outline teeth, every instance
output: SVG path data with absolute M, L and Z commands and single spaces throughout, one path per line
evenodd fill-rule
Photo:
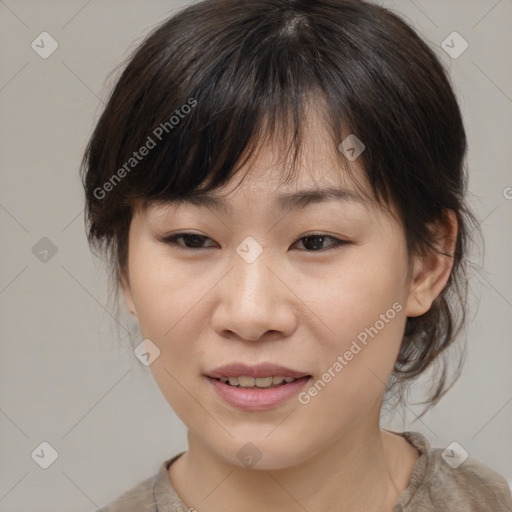
M 258 387 L 269 387 L 273 385 L 273 377 L 268 377 L 264 378 L 256 378 L 255 381 L 255 385 Z
M 287 378 L 279 376 L 268 377 L 262 378 L 255 378 L 247 376 L 241 376 L 237 377 L 228 377 L 230 378 L 221 377 L 219 380 L 224 383 L 229 383 L 229 385 L 234 386 L 248 388 L 256 387 L 263 388 L 275 387 L 284 383 L 288 383 L 292 382 L 296 380 L 295 378 Z
M 236 383 L 242 387 L 253 387 L 255 384 L 255 379 L 251 377 L 241 376 L 237 378 L 238 382 Z M 230 378 L 230 383 L 232 386 L 231 380 Z

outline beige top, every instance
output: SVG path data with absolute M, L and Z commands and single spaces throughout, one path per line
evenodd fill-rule
M 421 453 L 411 473 L 409 484 L 400 496 L 392 512 L 488 512 L 512 512 L 512 498 L 510 490 L 504 478 L 479 461 L 469 458 L 455 469 L 442 458 L 443 448 L 432 449 L 426 438 L 418 432 L 405 432 L 400 434 Z M 174 489 L 168 475 L 168 468 L 183 452 L 163 462 L 157 474 L 145 480 L 100 509 L 103 512 L 189 512 L 194 510 L 183 503 Z

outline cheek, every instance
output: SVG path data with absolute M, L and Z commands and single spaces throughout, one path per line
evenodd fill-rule
M 333 437 L 342 424 L 347 428 L 352 423 L 366 416 L 369 411 L 377 407 L 394 366 L 402 338 L 406 319 L 404 306 L 397 298 L 399 292 L 392 287 L 388 289 L 361 286 L 351 294 L 334 294 L 330 302 L 326 301 L 326 310 L 330 307 L 330 314 L 326 319 L 335 334 L 328 338 L 316 338 L 314 348 L 319 355 L 321 374 L 315 376 L 316 380 L 305 390 L 301 397 L 301 402 L 308 417 L 324 417 L 328 414 Z
M 140 329 L 143 339 L 150 339 L 160 349 L 160 354 L 150 366 L 155 380 L 163 395 L 169 404 L 186 425 L 193 425 L 202 411 L 200 407 L 196 410 L 197 402 L 190 397 L 197 395 L 196 384 L 200 372 L 197 362 L 204 359 L 199 346 L 194 340 L 198 339 L 202 323 L 197 317 L 201 300 L 209 286 L 202 281 L 193 277 L 182 269 L 169 265 L 168 260 L 156 251 L 148 251 L 135 253 L 130 261 L 130 280 Z
M 130 280 L 137 313 L 138 320 L 143 336 L 162 342 L 170 338 L 176 339 L 180 324 L 185 323 L 187 317 L 204 294 L 207 286 L 203 279 L 197 278 L 187 269 L 169 263 L 169 258 L 162 254 L 162 250 L 150 247 L 134 254 L 130 261 Z
M 143 339 L 149 339 L 160 349 L 160 355 L 151 365 L 151 370 L 160 389 L 172 407 L 180 414 L 187 414 L 187 403 L 190 408 L 190 396 L 185 391 L 183 385 L 189 391 L 194 392 L 193 388 L 200 373 L 198 362 L 204 360 L 201 347 L 194 341 L 199 339 L 201 330 L 207 320 L 203 307 L 205 293 L 213 285 L 191 275 L 179 267 L 169 265 L 168 258 L 164 257 L 156 251 L 148 251 L 135 253 L 130 261 L 130 280 L 137 313 L 138 322 Z
M 330 270 L 328 274 L 310 276 L 299 282 L 298 292 L 312 310 L 330 329 L 332 336 L 327 339 L 319 338 L 318 342 L 332 345 L 333 339 L 340 344 L 339 348 L 376 323 L 379 331 L 387 331 L 391 338 L 401 337 L 399 324 L 403 323 L 404 315 L 399 315 L 401 309 L 405 310 L 405 301 L 407 294 L 404 277 L 406 273 L 405 263 L 399 251 L 389 252 L 386 258 L 382 258 L 382 252 L 378 257 L 373 249 L 369 247 L 366 251 L 356 251 L 339 266 Z M 381 315 L 384 315 L 385 329 L 382 329 Z
M 321 391 L 339 403 L 346 397 L 346 404 L 351 404 L 367 395 L 370 400 L 382 391 L 394 366 L 403 336 L 406 321 L 405 306 L 407 291 L 405 278 L 406 270 L 406 257 L 401 247 L 377 252 L 368 246 L 368 250 L 357 252 L 352 260 L 322 278 L 320 287 L 310 287 L 308 304 L 329 328 L 331 335 L 326 337 L 318 336 L 315 340 L 316 349 L 321 356 L 321 365 L 325 370 L 323 381 L 328 381 L 329 392 Z M 309 281 L 302 283 L 304 295 L 308 286 Z

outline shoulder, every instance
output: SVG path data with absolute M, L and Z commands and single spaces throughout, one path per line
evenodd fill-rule
M 512 498 L 510 489 L 505 479 L 499 474 L 481 462 L 468 456 L 467 452 L 457 443 L 450 444 L 446 449 L 440 448 L 432 448 L 424 436 L 416 432 L 407 432 L 402 434 L 420 452 L 420 456 L 411 476 L 410 487 L 400 510 L 404 512 L 415 511 L 429 512 L 436 510 L 450 511 L 479 512 L 483 510 L 493 510 L 493 512 L 512 512 Z
M 469 457 L 457 467 L 457 463 L 453 467 L 445 461 L 450 460 L 451 452 L 440 448 L 432 449 L 432 458 L 434 462 L 431 474 L 431 490 L 437 493 L 441 502 L 449 500 L 460 507 L 453 510 L 481 511 L 491 509 L 496 512 L 512 512 L 512 499 L 509 486 L 503 477 L 483 463 L 473 458 Z M 461 510 L 460 505 L 466 507 Z
M 155 481 L 155 475 L 141 482 L 131 489 L 125 492 L 115 499 L 100 508 L 99 511 L 104 512 L 155 512 L 157 509 L 153 490 Z

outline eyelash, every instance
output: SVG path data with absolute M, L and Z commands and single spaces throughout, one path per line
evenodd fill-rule
M 198 251 L 198 250 L 211 248 L 212 246 L 194 248 L 192 247 L 187 247 L 179 243 L 178 240 L 188 236 L 195 237 L 205 240 L 211 240 L 210 238 L 199 234 L 183 232 L 184 233 L 179 233 L 162 238 L 163 243 L 174 246 L 181 250 L 190 251 Z M 317 237 L 332 240 L 332 242 L 328 247 L 317 250 L 313 250 L 301 249 L 306 252 L 323 252 L 330 250 L 338 249 L 350 242 L 343 240 L 341 240 L 332 236 L 321 233 L 312 233 L 298 239 L 297 241 L 303 241 L 303 240 Z

